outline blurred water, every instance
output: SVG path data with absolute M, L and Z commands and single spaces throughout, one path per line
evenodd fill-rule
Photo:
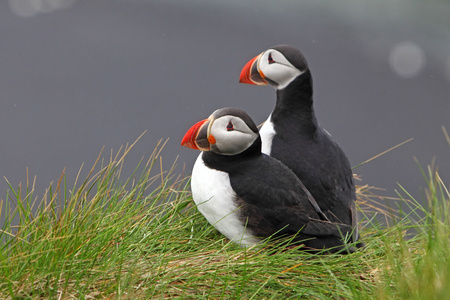
M 220 2 L 192 1 L 165 1 L 11 0 L 0 2 L 0 104 L 0 135 L 1 145 L 0 172 L 14 186 L 25 181 L 27 167 L 30 177 L 37 176 L 36 195 L 42 195 L 49 182 L 57 180 L 65 167 L 70 186 L 82 164 L 91 165 L 104 145 L 106 153 L 136 139 L 144 130 L 148 131 L 129 156 L 126 164 L 131 171 L 142 157 L 148 157 L 159 138 L 170 138 L 163 154 L 165 167 L 169 167 L 178 155 L 180 168 L 184 163 L 189 170 L 198 152 L 178 146 L 182 136 L 191 125 L 220 107 L 233 106 L 245 109 L 258 124 L 264 121 L 274 106 L 275 91 L 269 87 L 258 87 L 238 84 L 239 71 L 249 59 L 271 46 L 282 43 L 292 44 L 302 50 L 307 58 L 314 77 L 315 107 L 319 121 L 343 148 L 354 166 L 391 147 L 410 138 L 415 140 L 355 170 L 364 179 L 360 184 L 368 184 L 387 189 L 382 195 L 394 195 L 398 182 L 420 199 L 424 181 L 413 159 L 415 156 L 425 166 L 435 157 L 445 183 L 450 183 L 450 149 L 442 133 L 442 125 L 449 130 L 450 96 L 450 6 L 443 1 L 355 1 L 343 0 L 330 3 L 323 1 L 224 1 Z M 0 180 L 0 198 L 5 200 L 7 185 L 5 180 Z

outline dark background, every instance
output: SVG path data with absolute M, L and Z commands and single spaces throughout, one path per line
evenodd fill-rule
M 121 145 L 132 142 L 143 132 L 148 131 L 129 155 L 125 167 L 133 169 L 142 157 L 148 158 L 160 138 L 171 138 L 163 152 L 164 165 L 168 168 L 177 156 L 180 170 L 184 163 L 189 171 L 198 152 L 180 146 L 181 139 L 189 127 L 219 107 L 232 106 L 245 109 L 258 124 L 265 120 L 274 106 L 275 92 L 272 88 L 238 84 L 240 70 L 248 60 L 273 45 L 285 43 L 298 47 L 306 56 L 313 74 L 315 93 L 315 107 L 318 119 L 345 151 L 354 166 L 410 138 L 414 140 L 354 170 L 363 179 L 360 183 L 387 189 L 379 194 L 394 197 L 399 182 L 418 199 L 422 198 L 421 189 L 425 184 L 414 157 L 425 167 L 435 158 L 444 182 L 450 182 L 450 148 L 442 132 L 442 125 L 450 132 L 450 6 L 443 1 L 332 1 L 253 1 L 83 0 L 11 0 L 0 2 L 0 136 L 1 146 L 0 169 L 0 198 L 5 200 L 8 187 L 4 177 L 15 187 L 26 180 L 27 167 L 31 178 L 37 176 L 35 196 L 41 197 L 51 181 L 56 181 L 65 167 L 67 175 L 67 183 L 71 186 L 81 165 L 91 166 L 104 145 L 106 158 L 111 149 L 118 150 Z

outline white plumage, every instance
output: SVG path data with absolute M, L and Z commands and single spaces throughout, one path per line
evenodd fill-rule
M 273 137 L 274 137 L 276 133 L 274 127 L 274 125 L 271 120 L 271 116 L 270 114 L 268 118 L 260 129 L 259 133 L 261 137 L 262 141 L 262 147 L 261 152 L 266 154 L 269 155 L 271 154 L 272 143 Z
M 253 245 L 261 241 L 251 234 L 242 224 L 238 217 L 238 212 L 239 208 L 233 200 L 237 197 L 231 186 L 228 173 L 208 168 L 204 163 L 202 158 L 203 152 L 198 157 L 193 168 L 191 182 L 191 188 L 194 200 L 199 210 L 203 215 L 215 228 L 229 239 L 243 247 Z

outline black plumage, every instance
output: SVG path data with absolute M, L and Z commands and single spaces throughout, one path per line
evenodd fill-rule
M 309 69 L 283 89 L 277 91 L 277 102 L 271 118 L 276 134 L 273 138 L 270 156 L 278 159 L 293 170 L 314 197 L 323 211 L 330 220 L 350 225 L 354 224 L 353 217 L 356 197 L 351 168 L 348 159 L 340 147 L 318 123 L 315 116 L 312 99 L 312 81 Z

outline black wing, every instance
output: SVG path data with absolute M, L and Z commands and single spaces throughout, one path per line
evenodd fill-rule
M 281 161 L 293 170 L 317 201 L 321 209 L 330 220 L 356 226 L 352 219 L 352 212 L 355 208 L 355 200 L 356 198 L 352 174 L 349 162 L 343 151 L 329 136 L 323 129 L 318 128 L 314 139 L 305 139 L 297 141 L 295 138 L 282 138 L 279 135 L 274 138 L 271 155 Z M 285 150 L 286 149 L 300 149 L 295 156 Z
M 326 219 L 321 219 L 321 212 L 314 200 L 298 178 L 285 166 L 276 159 L 263 155 L 258 159 L 244 162 L 237 171 L 230 173 L 230 182 L 238 197 L 238 202 L 241 207 L 241 215 L 245 220 L 247 227 L 252 230 L 255 235 L 262 237 L 267 237 L 277 233 L 276 235 L 296 235 L 301 230 L 302 234 L 298 238 L 325 237 L 333 236 L 335 240 L 351 230 L 350 226 L 330 222 Z

